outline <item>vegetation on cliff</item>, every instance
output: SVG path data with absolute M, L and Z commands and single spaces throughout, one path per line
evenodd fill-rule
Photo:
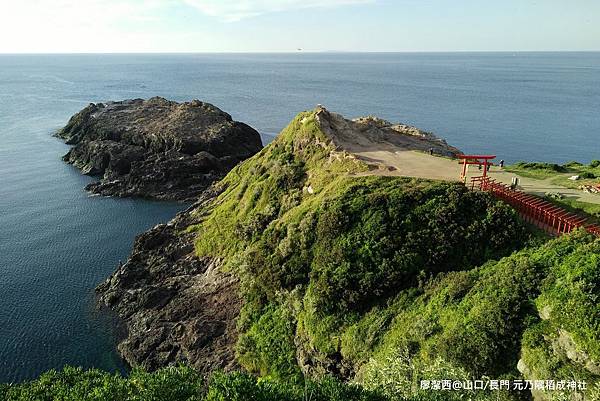
M 245 303 L 237 323 L 241 333 L 236 350 L 239 363 L 250 372 L 275 379 L 301 382 L 303 377 L 332 375 L 345 380 L 352 380 L 392 397 L 419 395 L 418 381 L 429 378 L 567 379 L 576 377 L 593 385 L 598 380 L 597 355 L 599 312 L 594 300 L 599 294 L 597 240 L 581 233 L 542 244 L 530 234 L 510 208 L 482 193 L 470 193 L 458 184 L 365 175 L 362 163 L 334 147 L 320 128 L 312 112 L 299 115 L 271 146 L 234 169 L 221 184 L 225 189 L 199 223 L 188 229 L 197 233 L 196 253 L 225 259 L 229 269 L 241 277 Z M 550 338 L 567 334 L 573 350 L 560 353 Z M 505 399 L 527 398 L 527 394 L 505 393 Z M 554 310 L 552 318 L 543 318 L 542 307 Z
M 137 369 L 126 379 L 94 371 L 69 370 L 48 373 L 32 383 L 0 388 L 9 399 L 22 400 L 33 394 L 58 394 L 60 399 L 313 400 L 528 400 L 531 391 L 474 391 L 452 392 L 421 390 L 420 380 L 526 379 L 531 380 L 586 380 L 588 387 L 585 399 L 600 399 L 600 308 L 600 240 L 583 232 L 551 240 L 533 235 L 511 208 L 485 193 L 471 192 L 460 184 L 395 177 L 369 176 L 367 165 L 335 145 L 335 132 L 321 130 L 321 121 L 328 118 L 327 111 L 320 109 L 298 115 L 273 143 L 229 172 L 214 188 L 215 197 L 188 211 L 190 224 L 172 226 L 181 237 L 194 238 L 195 258 L 220 262 L 217 266 L 238 278 L 243 304 L 237 320 L 236 362 L 248 373 L 215 374 L 206 383 L 190 368 L 168 368 L 149 374 Z M 578 394 L 558 391 L 534 394 L 540 400 L 580 399 Z M 75 398 L 84 392 L 92 398 Z
M 61 372 L 53 371 L 45 373 L 36 380 L 16 385 L 0 385 L 0 399 L 8 401 L 52 401 L 56 400 L 67 401 L 251 401 L 303 401 L 307 400 L 320 401 L 386 401 L 383 396 L 355 385 L 348 385 L 332 379 L 326 379 L 319 381 L 308 381 L 302 386 L 296 386 L 269 380 L 260 379 L 243 373 L 223 374 L 215 374 L 207 382 L 192 368 L 182 366 L 164 368 L 151 373 L 136 369 L 126 378 L 97 370 L 84 370 L 77 368 L 66 368 Z
M 537 315 L 533 303 L 548 268 L 541 268 L 531 249 L 500 259 L 532 244 L 530 234 L 509 207 L 482 193 L 472 193 L 457 184 L 389 177 L 364 176 L 365 165 L 332 145 L 330 139 L 321 131 L 313 112 L 299 115 L 272 145 L 236 168 L 221 182 L 224 190 L 208 209 L 201 211 L 201 222 L 187 229 L 197 234 L 196 250 L 199 255 L 225 258 L 227 268 L 241 276 L 245 303 L 237 323 L 241 333 L 237 346 L 237 359 L 249 372 L 277 379 L 301 382 L 303 377 L 321 377 L 328 374 L 376 387 L 387 381 L 378 376 L 403 359 L 426 370 L 430 365 L 464 373 L 465 377 L 516 377 L 522 336 Z M 422 374 L 412 371 L 411 375 L 397 376 L 397 383 L 411 383 L 401 394 L 411 396 Z

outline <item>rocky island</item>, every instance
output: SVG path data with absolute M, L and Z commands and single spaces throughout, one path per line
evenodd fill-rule
M 244 123 L 233 121 L 230 115 L 210 104 L 196 100 L 190 102 L 180 103 L 157 97 L 146 100 L 138 99 L 95 104 L 91 104 L 73 116 L 68 124 L 56 134 L 73 147 L 62 159 L 78 168 L 85 174 L 102 177 L 100 181 L 89 184 L 86 189 L 93 193 L 110 196 L 153 198 L 163 200 L 189 201 L 194 199 L 213 182 L 221 178 L 236 164 L 258 152 L 262 147 L 260 136 L 257 131 Z

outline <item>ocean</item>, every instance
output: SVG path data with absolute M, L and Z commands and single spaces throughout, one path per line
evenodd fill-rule
M 574 159 L 584 162 L 600 158 L 600 53 L 416 53 L 404 54 L 299 53 L 286 54 L 65 55 L 0 55 L 0 382 L 23 381 L 65 364 L 119 371 L 126 369 L 115 352 L 114 316 L 96 307 L 93 288 L 107 277 L 128 254 L 135 236 L 156 224 L 170 219 L 186 205 L 129 199 L 91 197 L 82 189 L 91 179 L 59 159 L 69 148 L 51 135 L 76 112 L 91 102 L 160 96 L 179 101 L 198 99 L 210 102 L 259 130 L 267 143 L 299 112 L 321 104 L 348 117 L 374 115 L 431 131 L 467 153 L 491 153 L 508 162 L 523 160 L 563 163 Z

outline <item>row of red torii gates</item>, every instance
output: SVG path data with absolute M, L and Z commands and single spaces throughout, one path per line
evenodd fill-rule
M 528 194 L 513 187 L 496 181 L 488 176 L 488 168 L 494 164 L 490 160 L 496 159 L 496 155 L 460 155 L 457 157 L 461 160 L 462 168 L 461 179 L 466 185 L 467 169 L 468 165 L 477 165 L 483 168 L 482 176 L 472 177 L 470 188 L 488 192 L 512 206 L 525 220 L 552 234 L 558 235 L 569 233 L 575 229 L 583 227 L 590 233 L 600 236 L 600 225 L 588 223 L 588 219 L 566 210 L 548 201 L 534 195 Z

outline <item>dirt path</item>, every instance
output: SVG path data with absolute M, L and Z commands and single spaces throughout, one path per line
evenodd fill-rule
M 353 152 L 356 156 L 370 165 L 373 169 L 364 175 L 378 175 L 403 176 L 444 180 L 451 181 L 459 181 L 461 167 L 456 160 L 441 157 L 431 156 L 425 153 L 402 149 L 386 144 L 375 144 L 367 148 Z M 551 179 L 541 180 L 524 177 L 502 170 L 497 167 L 491 167 L 490 176 L 500 182 L 510 184 L 513 177 L 518 177 L 520 181 L 519 189 L 535 195 L 542 196 L 549 192 L 559 193 L 566 198 L 589 203 L 600 204 L 600 195 L 587 193 L 576 189 L 572 189 L 552 184 Z M 480 176 L 481 172 L 474 166 L 470 166 L 467 179 L 476 176 Z

